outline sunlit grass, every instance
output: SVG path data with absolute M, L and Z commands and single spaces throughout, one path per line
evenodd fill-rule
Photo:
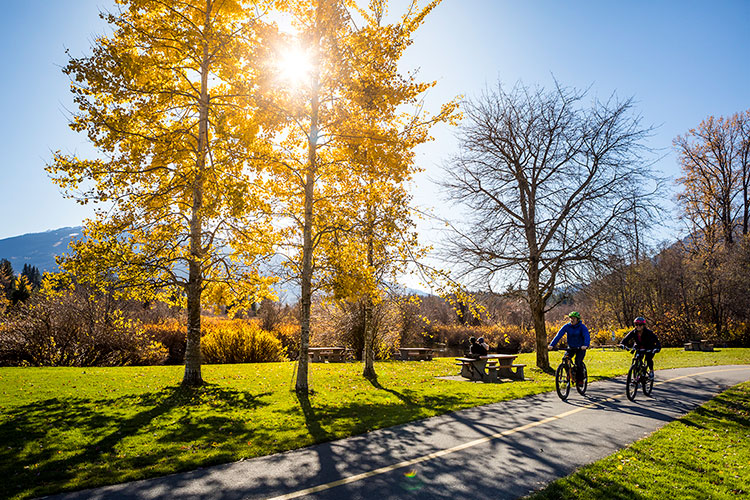
M 149 477 L 288 450 L 465 408 L 553 390 L 553 377 L 534 368 L 535 353 L 519 355 L 518 361 L 527 364 L 526 375 L 532 380 L 497 384 L 466 383 L 435 378 L 458 373 L 453 358 L 439 358 L 430 362 L 376 362 L 379 380 L 373 384 L 361 377 L 362 364 L 311 364 L 310 379 L 313 394 L 306 400 L 299 401 L 294 392 L 294 363 L 278 363 L 204 366 L 203 375 L 208 385 L 197 390 L 179 388 L 183 367 L 60 368 L 0 368 L 0 497 L 22 498 Z M 688 352 L 672 348 L 656 356 L 657 368 L 743 363 L 750 359 L 750 349 L 725 349 L 712 353 Z M 623 374 L 629 366 L 629 353 L 591 350 L 586 359 L 591 380 Z M 561 352 L 551 353 L 553 367 L 559 362 Z
M 669 424 L 649 437 L 604 459 L 584 467 L 572 475 L 556 481 L 529 500 L 566 499 L 651 499 L 655 500 L 676 499 L 733 499 L 750 497 L 750 381 L 730 389 L 681 419 Z

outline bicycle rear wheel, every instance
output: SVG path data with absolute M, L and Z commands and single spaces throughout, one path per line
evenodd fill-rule
M 581 384 L 576 386 L 578 393 L 583 396 L 585 394 L 587 387 L 588 380 L 587 379 L 587 369 L 585 363 L 582 363 L 582 382 Z
M 642 389 L 643 387 L 643 392 L 646 396 L 650 396 L 652 392 L 653 388 L 654 380 L 646 374 L 643 376 Z
M 637 393 L 638 388 L 639 374 L 639 370 L 636 365 L 632 365 L 629 370 L 627 375 L 626 386 L 626 396 L 630 401 L 634 401 Z
M 555 380 L 557 393 L 561 400 L 566 400 L 570 390 L 570 380 L 568 371 L 562 362 L 557 368 Z

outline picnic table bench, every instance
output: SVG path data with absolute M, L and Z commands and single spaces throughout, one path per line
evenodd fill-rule
M 622 349 L 619 345 L 613 344 L 608 344 L 606 345 L 600 345 L 595 347 L 600 348 L 604 351 L 609 350 L 618 350 Z
M 401 360 L 424 360 L 428 361 L 433 359 L 433 349 L 429 348 L 407 347 L 399 347 L 400 355 Z
M 501 378 L 506 378 L 514 380 L 524 380 L 524 370 L 525 364 L 518 364 L 512 363 L 518 355 L 504 354 L 490 354 L 477 358 L 468 358 L 464 357 L 456 358 L 456 364 L 461 366 L 461 370 L 460 375 L 471 380 L 479 380 L 487 382 L 496 382 Z
M 310 347 L 308 350 L 308 355 L 311 362 L 342 362 L 346 360 L 347 349 L 343 347 Z

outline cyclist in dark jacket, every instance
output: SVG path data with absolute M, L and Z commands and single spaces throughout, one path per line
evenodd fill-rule
M 637 349 L 652 350 L 660 351 L 661 347 L 661 343 L 655 333 L 651 330 L 645 327 L 646 321 L 643 317 L 637 317 L 634 321 L 635 328 L 628 333 L 623 339 L 621 344 L 629 347 L 631 346 Z M 649 372 L 649 377 L 653 379 L 654 376 L 653 365 L 654 352 L 645 353 L 645 358 Z
M 558 332 L 549 345 L 549 349 L 553 349 L 563 335 L 567 334 L 567 345 L 568 343 L 567 354 L 572 357 L 575 354 L 575 363 L 577 367 L 576 378 L 579 385 L 582 383 L 583 373 L 583 366 L 582 362 L 585 356 L 586 350 L 590 343 L 590 335 L 586 326 L 582 323 L 581 316 L 579 312 L 574 311 L 569 314 L 570 322 L 564 325 Z

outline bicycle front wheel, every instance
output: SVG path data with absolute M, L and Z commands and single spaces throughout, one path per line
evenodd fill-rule
M 634 401 L 635 399 L 638 388 L 639 375 L 639 371 L 637 366 L 634 365 L 630 367 L 627 375 L 626 386 L 626 396 L 630 401 Z
M 642 388 L 643 386 L 643 392 L 646 396 L 650 396 L 652 392 L 653 388 L 654 380 L 646 374 L 643 377 Z
M 557 369 L 555 378 L 556 388 L 557 393 L 561 400 L 566 400 L 570 390 L 570 380 L 568 371 L 564 364 L 560 364 Z
M 579 394 L 583 396 L 585 394 L 587 387 L 588 380 L 587 379 L 587 369 L 585 364 L 582 364 L 582 375 L 581 384 L 576 387 Z

